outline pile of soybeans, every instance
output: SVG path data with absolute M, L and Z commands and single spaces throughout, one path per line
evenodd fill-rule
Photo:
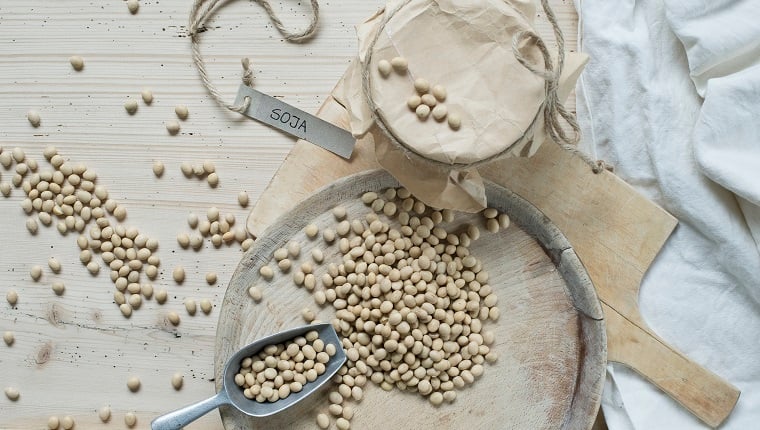
M 353 411 L 347 401 L 361 401 L 365 384 L 370 380 L 388 392 L 395 388 L 424 396 L 435 406 L 455 401 L 458 390 L 472 383 L 484 373 L 484 364 L 496 362 L 498 356 L 491 349 L 495 334 L 485 327 L 487 321 L 499 319 L 497 297 L 489 284 L 489 277 L 478 258 L 470 253 L 469 245 L 480 237 L 480 230 L 475 224 L 455 227 L 453 211 L 434 209 L 417 200 L 404 188 L 388 188 L 381 193 L 367 192 L 360 197 L 368 209 L 354 218 L 343 206 L 333 208 L 334 225 L 321 230 L 312 223 L 303 229 L 307 240 L 322 241 L 312 247 L 311 260 L 298 263 L 302 246 L 294 240 L 275 250 L 269 263 L 259 268 L 262 280 L 249 288 L 249 294 L 258 304 L 266 294 L 266 283 L 272 280 L 276 271 L 291 277 L 295 285 L 310 291 L 317 305 L 334 309 L 333 325 L 340 335 L 348 360 L 334 378 L 335 387 L 328 395 L 330 403 L 326 413 L 318 413 L 317 423 L 320 428 L 329 428 L 331 415 L 340 430 L 349 429 Z M 508 216 L 490 208 L 482 212 L 488 231 L 495 232 L 510 225 Z M 341 261 L 324 262 L 328 247 L 336 247 Z M 315 313 L 306 307 L 301 314 L 307 322 L 315 322 Z M 318 275 L 316 266 L 324 266 Z

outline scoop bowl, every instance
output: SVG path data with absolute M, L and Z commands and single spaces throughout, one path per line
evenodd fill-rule
M 266 417 L 282 411 L 294 405 L 312 394 L 333 377 L 345 362 L 346 358 L 339 336 L 331 324 L 327 323 L 321 323 L 290 329 L 261 338 L 245 346 L 229 358 L 224 367 L 223 374 L 222 388 L 216 395 L 210 398 L 158 417 L 151 422 L 151 430 L 173 430 L 180 429 L 209 412 L 223 405 L 231 405 L 244 414 L 254 417 Z M 336 352 L 327 363 L 325 372 L 317 377 L 315 381 L 305 384 L 299 393 L 291 393 L 288 397 L 272 402 L 260 403 L 245 397 L 242 389 L 235 384 L 234 378 L 239 370 L 241 361 L 245 358 L 258 353 L 267 345 L 281 343 L 305 334 L 310 331 L 317 331 L 325 344 L 334 344 Z

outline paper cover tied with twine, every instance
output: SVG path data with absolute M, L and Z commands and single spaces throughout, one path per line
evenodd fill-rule
M 486 203 L 483 181 L 477 171 L 479 166 L 502 157 L 532 155 L 548 134 L 546 117 L 548 94 L 556 101 L 566 98 L 587 60 L 586 55 L 570 53 L 564 58 L 548 57 L 546 46 L 532 28 L 536 11 L 533 1 L 507 0 L 391 0 L 386 7 L 357 28 L 359 43 L 359 57 L 333 95 L 348 110 L 351 120 L 351 131 L 357 138 L 373 140 L 378 161 L 418 198 L 431 206 L 473 212 L 483 209 Z M 413 82 L 420 78 L 446 89 L 445 100 L 435 102 L 444 105 L 449 115 L 461 117 L 461 126 L 457 129 L 449 125 L 446 119 L 437 120 L 431 116 L 421 120 L 407 104 L 408 99 L 417 93 Z M 408 63 L 408 70 L 393 70 L 385 76 L 377 67 L 383 60 L 388 62 L 402 56 Z M 552 115 L 557 103 L 551 103 Z M 557 79 L 552 80 L 552 72 L 557 73 Z

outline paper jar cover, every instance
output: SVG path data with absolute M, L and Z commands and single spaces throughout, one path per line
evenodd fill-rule
M 344 80 L 334 91 L 334 97 L 348 109 L 352 133 L 359 138 L 371 133 L 379 163 L 390 172 L 417 197 L 429 205 L 473 212 L 486 207 L 484 187 L 479 174 L 467 165 L 508 155 L 531 155 L 543 140 L 543 104 L 545 96 L 545 82 L 518 62 L 512 51 L 512 38 L 518 31 L 531 30 L 536 7 L 532 1 L 474 0 L 397 0 L 388 2 L 385 8 L 357 27 L 359 42 L 359 61 L 354 62 Z M 408 98 L 416 94 L 414 80 L 422 77 L 432 85 L 441 84 L 448 94 L 443 102 L 449 113 L 456 113 L 463 119 L 459 130 L 451 129 L 446 121 L 436 121 L 432 116 L 422 121 L 407 105 Z M 568 54 L 560 85 L 560 95 L 566 98 L 586 60 L 584 55 Z M 395 57 L 404 57 L 408 62 L 408 70 L 405 74 L 394 70 L 387 77 L 380 74 L 377 65 L 380 60 L 389 61 Z M 528 47 L 520 50 L 533 63 L 542 64 L 539 50 Z M 366 98 L 370 96 L 376 109 L 372 112 Z

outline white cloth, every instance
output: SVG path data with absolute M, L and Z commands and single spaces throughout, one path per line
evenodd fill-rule
M 679 225 L 643 279 L 640 297 L 641 314 L 653 330 L 696 362 L 728 380 L 742 391 L 738 404 L 721 428 L 742 430 L 760 427 L 760 174 L 760 24 L 756 21 L 760 10 L 759 0 L 575 0 L 579 14 L 582 50 L 592 57 L 578 84 L 578 115 L 584 133 L 583 149 L 615 166 L 617 174 L 679 219 Z M 602 405 L 610 429 L 698 429 L 707 427 L 632 370 L 611 363 Z

